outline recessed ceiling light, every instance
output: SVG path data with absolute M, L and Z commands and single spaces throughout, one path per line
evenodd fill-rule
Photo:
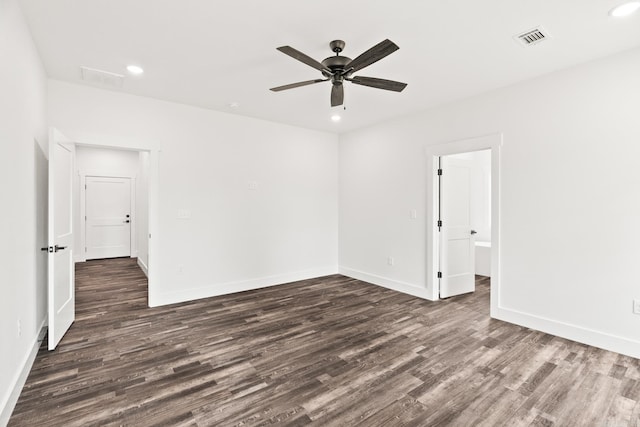
M 624 3 L 614 8 L 609 12 L 610 16 L 615 17 L 624 17 L 629 15 L 640 9 L 640 1 L 633 1 Z
M 140 75 L 144 73 L 144 71 L 140 66 L 132 65 L 128 65 L 126 68 L 129 73 L 133 75 Z
M 340 116 L 336 114 L 331 116 L 331 120 L 334 122 L 339 122 L 341 120 L 341 116 Z
M 239 102 L 235 101 L 230 103 L 229 102 L 228 106 L 233 109 L 235 109 L 239 108 L 240 104 Z

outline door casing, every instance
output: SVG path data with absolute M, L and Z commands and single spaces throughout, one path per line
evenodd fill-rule
M 78 146 L 101 148 L 121 149 L 149 153 L 148 199 L 148 263 L 147 268 L 148 298 L 147 302 L 148 306 L 154 306 L 154 298 L 157 291 L 157 269 L 155 266 L 160 256 L 159 207 L 158 208 L 159 190 L 159 166 L 160 150 L 152 142 L 144 143 L 138 143 L 126 138 L 120 143 L 113 141 L 107 141 L 102 137 L 86 136 L 72 139 L 72 143 Z M 54 127 L 50 130 L 58 132 Z
M 491 311 L 492 317 L 499 306 L 500 284 L 500 217 L 501 183 L 500 174 L 501 168 L 500 161 L 503 142 L 503 133 L 497 133 L 488 135 L 433 145 L 426 147 L 427 161 L 427 200 L 430 205 L 426 212 L 427 251 L 426 270 L 426 278 L 427 298 L 433 300 L 439 300 L 439 280 L 437 276 L 440 256 L 439 249 L 439 239 L 437 223 L 438 215 L 438 158 L 442 156 L 491 149 L 491 274 Z

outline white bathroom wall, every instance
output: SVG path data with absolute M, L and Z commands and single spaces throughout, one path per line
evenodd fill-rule
M 157 235 L 152 235 L 151 245 L 159 251 L 150 253 L 149 265 L 152 279 L 149 296 L 152 306 L 265 286 L 337 272 L 337 210 L 338 176 L 337 172 L 338 136 L 235 115 L 50 80 L 49 85 L 49 122 L 73 140 L 81 143 L 149 148 L 158 152 L 158 181 L 150 177 L 149 186 L 157 186 L 159 200 L 155 218 L 152 210 L 149 221 L 157 221 Z
M 472 153 L 473 163 L 471 189 L 472 187 L 472 198 L 471 202 L 472 208 L 472 228 L 477 231 L 476 241 L 490 242 L 491 238 L 491 150 L 483 150 Z
M 76 146 L 76 171 L 74 185 L 74 233 L 76 262 L 85 261 L 83 248 L 85 247 L 84 234 L 81 229 L 84 223 L 81 219 L 82 206 L 81 189 L 81 179 L 83 175 L 129 177 L 136 179 L 139 172 L 140 162 L 138 151 L 112 149 L 82 146 Z M 132 230 L 135 234 L 132 238 L 132 256 L 137 256 L 138 236 L 136 232 L 140 215 L 132 209 L 135 214 L 132 219 Z M 135 193 L 136 198 L 149 196 L 145 194 L 140 194 Z
M 46 318 L 46 283 L 47 253 L 39 250 L 47 245 L 46 223 L 47 207 L 47 131 L 45 117 L 46 75 L 18 4 L 15 0 L 0 0 L 0 197 L 2 201 L 0 228 L 3 243 L 0 247 L 0 425 L 6 425 L 37 351 L 39 334 Z
M 490 213 L 491 207 L 491 150 L 482 150 L 471 152 L 447 156 L 454 158 L 462 158 L 471 162 L 471 195 L 470 204 L 471 228 L 477 232 L 475 241 L 490 242 L 491 238 L 491 217 Z
M 640 358 L 640 316 L 632 313 L 632 301 L 640 298 L 637 262 L 640 257 L 639 197 L 640 171 L 636 164 L 640 156 L 640 48 L 630 51 L 551 74 L 467 100 L 343 135 L 340 142 L 340 271 L 356 277 L 364 277 L 375 283 L 395 288 L 425 288 L 426 251 L 425 211 L 433 206 L 426 199 L 426 146 L 503 132 L 501 171 L 500 251 L 501 281 L 495 317 Z M 415 221 L 408 214 L 412 208 L 419 212 Z M 386 263 L 388 255 L 396 258 L 393 267 Z

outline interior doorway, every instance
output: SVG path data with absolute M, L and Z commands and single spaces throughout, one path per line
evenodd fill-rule
M 491 311 L 497 306 L 500 282 L 500 259 L 499 255 L 500 239 L 500 152 L 502 144 L 502 134 L 484 136 L 427 147 L 428 170 L 427 199 L 433 208 L 427 211 L 427 245 L 429 255 L 427 259 L 427 292 L 430 298 L 436 300 L 462 293 L 474 291 L 476 274 L 491 276 Z M 486 178 L 479 179 L 478 174 L 483 172 L 472 161 L 477 157 L 486 159 Z M 486 196 L 485 205 L 478 210 L 478 199 L 483 191 Z M 476 265 L 478 261 L 484 261 L 482 267 Z M 476 204 L 475 217 L 471 207 Z M 484 246 L 485 251 L 479 250 L 478 246 Z
M 89 200 L 89 210 L 95 210 L 96 229 L 109 224 L 115 218 L 126 225 L 108 237 L 88 238 L 94 242 L 98 242 L 96 251 L 104 258 L 123 255 L 121 251 L 135 259 L 147 278 L 148 299 L 151 292 L 154 278 L 150 260 L 156 252 L 156 245 L 150 236 L 158 234 L 155 230 L 157 202 L 157 174 L 158 151 L 131 147 L 108 147 L 83 144 L 68 138 L 52 127 L 49 138 L 50 151 L 49 162 L 49 231 L 48 246 L 42 250 L 48 250 L 48 300 L 49 350 L 54 350 L 75 319 L 75 286 L 74 263 L 87 260 L 86 232 L 87 218 L 86 183 L 119 183 L 129 187 L 130 192 L 114 191 L 113 187 L 97 196 L 95 200 Z M 112 161 L 125 152 L 135 163 L 135 173 L 122 173 L 122 163 Z M 88 167 L 86 163 L 78 170 L 78 158 L 83 152 L 91 154 L 99 162 Z M 113 209 L 114 200 L 126 205 L 127 197 L 130 202 L 130 213 L 118 212 L 121 208 Z M 115 236 L 130 243 L 126 249 L 127 244 L 109 244 L 109 239 Z M 144 261 L 140 259 L 141 252 L 144 256 Z M 133 191 L 137 197 L 131 196 Z
M 88 260 L 121 257 L 134 257 L 144 272 L 148 274 L 149 208 L 149 151 L 140 150 L 87 146 L 78 144 L 76 152 L 77 188 L 75 206 L 76 230 L 76 262 L 83 262 Z

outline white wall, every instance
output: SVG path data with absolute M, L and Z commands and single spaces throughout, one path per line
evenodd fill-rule
M 13 0 L 0 0 L 0 195 L 2 206 L 0 233 L 3 241 L 0 250 L 0 425 L 4 425 L 10 415 L 20 390 L 30 367 L 38 335 L 46 315 L 46 254 L 38 249 L 46 245 L 46 206 L 47 175 L 45 109 L 46 83 L 44 70 L 17 3 Z
M 640 258 L 640 198 L 638 194 L 640 187 L 640 50 L 634 50 L 558 72 L 468 100 L 344 135 L 340 142 L 340 270 L 391 287 L 425 288 L 426 242 L 424 215 L 430 204 L 426 199 L 425 146 L 500 132 L 504 133 L 501 166 L 501 283 L 498 309 L 494 316 L 587 343 L 640 357 L 640 316 L 632 314 L 632 300 L 640 297 L 638 262 Z M 415 208 L 419 213 L 418 221 L 409 219 L 408 211 Z M 395 256 L 395 266 L 387 266 L 386 256 Z
M 139 194 L 136 181 L 138 177 L 140 166 L 140 155 L 138 151 L 79 146 L 76 149 L 76 171 L 74 185 L 74 232 L 76 261 L 85 261 L 84 252 L 85 243 L 84 239 L 82 215 L 83 210 L 81 196 L 81 185 L 82 177 L 87 175 L 104 176 L 130 177 L 135 185 L 132 189 L 135 193 L 135 198 L 148 197 L 146 192 Z M 137 256 L 138 240 L 137 228 L 140 216 L 132 205 L 132 224 L 132 257 Z
M 333 273 L 337 272 L 337 136 L 240 116 L 49 80 L 49 123 L 77 142 L 124 146 L 146 147 L 159 150 L 158 182 L 150 181 L 150 186 L 157 185 L 159 195 L 157 219 L 158 233 L 154 237 L 159 253 L 149 255 L 149 267 L 153 271 L 150 298 L 153 305 L 204 297 Z M 177 219 L 178 210 L 190 211 L 191 219 Z M 257 190 L 249 189 L 249 182 L 257 182 Z

